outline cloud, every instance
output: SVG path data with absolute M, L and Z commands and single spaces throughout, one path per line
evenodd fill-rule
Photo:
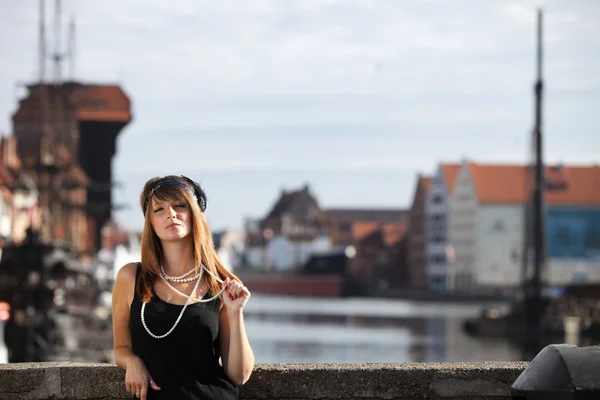
M 89 82 L 119 82 L 133 100 L 134 121 L 120 135 L 113 173 L 129 186 L 138 187 L 148 175 L 162 175 L 163 170 L 206 171 L 217 186 L 225 173 L 229 187 L 219 186 L 224 193 L 245 185 L 247 171 L 257 182 L 256 191 L 272 194 L 273 187 L 286 182 L 318 181 L 326 202 L 352 197 L 347 185 L 356 176 L 370 192 L 369 202 L 386 196 L 386 184 L 398 170 L 406 171 L 393 196 L 409 198 L 412 187 L 405 178 L 416 170 L 431 171 L 437 161 L 468 157 L 482 161 L 524 161 L 529 153 L 529 136 L 533 121 L 532 85 L 535 78 L 535 13 L 537 1 L 506 0 L 491 3 L 474 0 L 302 0 L 202 1 L 152 2 L 141 0 L 63 1 L 65 19 L 73 13 L 77 18 L 77 42 L 76 77 Z M 545 75 L 544 122 L 548 160 L 597 160 L 600 146 L 594 135 L 600 130 L 599 31 L 600 1 L 544 1 Z M 10 131 L 9 113 L 16 109 L 15 82 L 33 80 L 37 73 L 37 1 L 8 2 L 0 18 L 0 51 L 7 61 L 0 64 L 0 130 Z M 245 201 L 235 212 L 219 211 L 222 221 L 239 221 L 240 214 L 264 208 L 265 198 Z M 128 188 L 119 199 L 135 204 L 137 192 Z M 48 1 L 48 22 L 53 10 Z M 382 171 L 392 171 L 379 180 Z

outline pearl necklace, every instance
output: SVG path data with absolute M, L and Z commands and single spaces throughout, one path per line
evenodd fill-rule
M 179 277 L 171 277 L 165 274 L 161 265 L 161 274 L 160 276 L 169 287 L 177 293 L 187 298 L 186 302 L 173 326 L 169 331 L 162 335 L 157 335 L 151 332 L 148 327 L 145 320 L 145 310 L 146 302 L 142 302 L 141 313 L 141 318 L 142 324 L 149 335 L 156 339 L 161 339 L 166 337 L 173 332 L 175 328 L 180 321 L 186 308 L 191 304 L 192 300 L 196 300 L 198 302 L 208 302 L 213 300 L 223 293 L 226 287 L 223 287 L 219 293 L 209 299 L 196 299 L 195 297 L 187 295 L 178 290 L 169 284 L 168 280 L 173 280 L 184 277 L 192 271 L 192 270 L 185 274 Z M 194 277 L 197 281 L 192 292 L 193 294 L 197 291 L 204 269 L 220 283 L 224 282 L 216 276 L 202 265 L 201 266 L 200 273 Z M 175 279 L 168 279 L 173 278 Z
M 213 300 L 221 295 L 225 289 L 224 287 L 214 296 L 208 299 L 200 299 L 190 295 L 185 294 L 174 287 L 170 284 L 165 276 L 161 275 L 160 277 L 170 289 L 182 296 L 187 298 L 188 300 L 203 303 L 209 302 Z M 202 265 L 200 276 L 201 276 L 203 271 L 205 270 L 212 276 L 220 283 L 224 283 L 221 279 L 216 276 L 203 266 Z M 195 291 L 191 292 L 195 294 Z
M 146 323 L 144 313 L 147 302 L 142 302 L 141 313 L 141 320 L 144 327 L 148 334 L 152 337 L 156 339 L 161 339 L 167 337 L 171 333 L 172 333 L 175 328 L 181 319 L 186 308 L 192 302 L 189 298 L 184 305 L 178 317 L 173 326 L 169 331 L 162 335 L 156 335 L 151 332 L 148 327 Z M 194 293 L 199 286 L 200 280 L 199 278 L 194 287 Z
M 187 276 L 193 272 L 194 272 L 194 268 L 191 269 L 186 273 L 182 275 L 177 277 L 173 276 L 170 276 L 166 274 L 162 265 L 160 265 L 161 272 L 161 276 L 162 276 L 168 280 L 175 282 L 189 282 L 193 281 L 198 278 L 198 276 L 202 274 L 202 268 L 199 275 L 196 275 L 189 278 L 184 278 Z

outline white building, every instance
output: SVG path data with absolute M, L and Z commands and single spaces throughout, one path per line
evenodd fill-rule
M 426 253 L 427 257 L 426 266 L 426 270 L 427 280 L 429 288 L 439 290 L 445 291 L 447 287 L 449 264 L 447 256 L 448 240 L 449 215 L 451 200 L 451 195 L 459 166 L 456 164 L 441 164 L 432 178 L 430 189 L 427 196 L 426 205 Z
M 487 165 L 463 162 L 459 171 L 452 200 L 450 238 L 456 257 L 452 267 L 453 282 L 455 291 L 485 291 L 512 288 L 521 282 L 521 258 L 524 230 L 523 222 L 524 214 L 524 167 L 513 165 Z
M 518 165 L 490 165 L 463 162 L 460 166 L 451 197 L 449 218 L 450 222 L 449 240 L 456 258 L 450 266 L 449 285 L 455 291 L 497 292 L 510 292 L 521 284 L 525 231 L 526 175 L 526 167 Z M 600 211 L 581 211 L 576 208 L 567 213 L 562 213 L 560 219 L 552 217 L 547 221 L 546 235 L 553 240 L 548 241 L 548 257 L 543 278 L 549 285 L 564 285 L 575 281 L 583 273 L 588 281 L 600 281 L 600 262 L 588 261 L 592 259 L 559 257 L 557 253 L 574 254 L 584 254 L 580 248 L 587 246 L 582 238 L 582 232 L 594 231 L 600 233 L 600 228 L 589 221 L 595 217 L 600 224 Z M 585 179 L 578 179 L 579 174 L 587 176 L 589 169 L 567 168 L 560 171 L 568 183 L 567 189 L 557 192 L 547 192 L 545 196 L 546 212 L 560 206 L 584 204 L 589 207 L 594 204 L 600 209 L 600 195 L 589 189 Z M 566 249 L 558 242 L 556 230 L 561 223 L 569 231 Z M 552 167 L 547 167 L 546 177 L 558 176 Z M 583 221 L 582 215 L 587 216 L 588 221 Z M 597 177 L 600 181 L 600 169 Z

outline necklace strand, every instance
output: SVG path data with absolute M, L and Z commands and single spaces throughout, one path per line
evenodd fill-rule
M 182 278 L 189 274 L 193 269 L 187 273 L 179 277 L 171 277 L 165 274 L 161 264 L 161 274 L 160 276 L 169 287 L 177 293 L 187 298 L 186 302 L 173 326 L 169 331 L 162 335 L 157 335 L 151 332 L 146 323 L 145 318 L 145 310 L 146 302 L 142 302 L 141 313 L 141 318 L 142 324 L 149 335 L 156 339 L 161 339 L 166 337 L 171 333 L 172 333 L 180 321 L 186 308 L 191 304 L 192 300 L 199 302 L 205 303 L 213 300 L 222 294 L 226 287 L 224 287 L 214 296 L 208 299 L 197 299 L 194 297 L 181 292 L 175 288 L 168 282 L 169 278 Z M 216 279 L 219 283 L 223 283 L 223 281 L 201 264 L 200 272 L 189 281 L 197 279 L 197 281 L 192 292 L 194 294 L 197 290 L 203 274 L 204 270 Z
M 160 265 L 161 272 L 162 276 L 168 280 L 175 282 L 190 282 L 198 278 L 198 277 L 202 272 L 202 268 L 200 272 L 200 273 L 193 276 L 194 277 L 186 278 L 189 274 L 190 274 L 196 270 L 193 268 L 191 269 L 186 273 L 180 276 L 174 277 L 176 276 L 170 276 L 166 274 L 164 269 L 162 265 Z
M 192 300 L 200 303 L 204 303 L 209 302 L 213 300 L 222 294 L 225 288 L 223 287 L 217 294 L 212 297 L 208 299 L 199 299 L 193 296 L 185 294 L 174 287 L 169 283 L 167 279 L 161 275 L 161 277 L 165 283 L 169 288 L 177 293 L 182 296 L 187 298 L 188 300 Z M 207 268 L 206 270 L 207 272 L 214 277 L 216 278 L 219 283 L 223 283 L 223 281 L 218 278 L 211 273 Z M 206 267 L 202 267 L 202 271 L 204 271 Z
M 172 328 L 163 335 L 157 335 L 151 332 L 146 323 L 144 313 L 147 302 L 142 302 L 141 313 L 141 320 L 144 327 L 148 334 L 152 337 L 156 339 L 161 339 L 166 337 L 173 332 L 176 327 L 181 319 L 185 310 L 192 301 L 188 299 L 182 309 L 179 315 Z M 194 291 L 196 291 L 200 282 L 199 278 L 194 287 Z

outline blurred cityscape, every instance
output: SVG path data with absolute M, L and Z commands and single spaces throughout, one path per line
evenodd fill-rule
M 541 120 L 532 114 L 532 158 L 526 163 L 499 163 L 467 158 L 431 163 L 428 173 L 416 173 L 410 207 L 324 207 L 310 183 L 285 189 L 264 208 L 264 214 L 243 220 L 243 230 L 226 229 L 213 232 L 218 253 L 227 267 L 239 276 L 254 294 L 247 307 L 248 332 L 259 362 L 356 362 L 510 360 L 531 358 L 540 347 L 552 342 L 591 343 L 600 339 L 600 164 L 543 163 Z M 113 215 L 122 207 L 112 199 L 117 180 L 112 165 L 118 137 L 133 120 L 132 104 L 137 96 L 118 85 L 76 81 L 62 69 L 73 50 L 49 52 L 46 48 L 46 25 L 39 22 L 39 79 L 30 83 L 11 116 L 12 132 L 0 138 L 0 362 L 63 360 L 112 362 L 111 290 L 119 267 L 140 259 L 140 231 L 123 227 Z M 535 83 L 537 112 L 541 118 L 542 74 Z M 527 340 L 531 320 L 537 321 L 535 342 Z M 52 74 L 44 66 L 47 58 L 53 59 Z M 67 31 L 74 36 L 74 23 Z M 46 13 L 41 0 L 40 14 Z

